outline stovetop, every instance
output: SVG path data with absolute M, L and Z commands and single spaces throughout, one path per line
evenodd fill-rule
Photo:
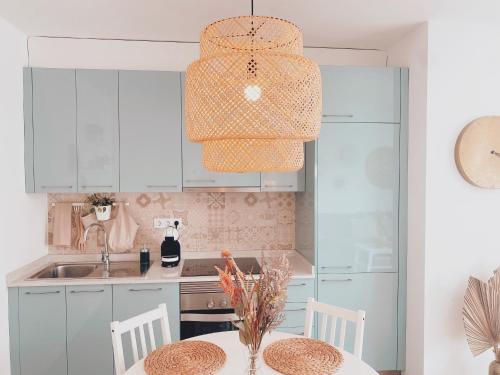
M 224 269 L 225 263 L 225 259 L 221 258 L 210 258 L 206 259 L 186 259 L 182 268 L 181 277 L 204 276 L 217 276 L 218 274 L 215 266 Z M 243 273 L 247 274 L 249 273 L 256 274 L 260 273 L 260 266 L 255 257 L 244 257 L 240 258 L 234 258 L 235 262 Z

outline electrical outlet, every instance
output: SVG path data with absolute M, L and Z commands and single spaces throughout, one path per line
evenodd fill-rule
M 154 229 L 164 229 L 168 227 L 175 227 L 175 221 L 179 221 L 178 227 L 179 229 L 182 225 L 182 219 L 180 218 L 154 218 L 153 225 Z

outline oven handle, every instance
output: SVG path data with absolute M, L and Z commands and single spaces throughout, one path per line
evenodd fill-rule
M 223 314 L 210 314 L 188 313 L 180 313 L 180 320 L 183 321 L 188 322 L 192 321 L 197 322 L 228 322 L 240 320 L 237 315 L 233 313 Z

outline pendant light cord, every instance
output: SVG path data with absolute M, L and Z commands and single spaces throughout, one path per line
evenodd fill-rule
M 253 17 L 254 13 L 254 0 L 251 0 L 251 14 Z

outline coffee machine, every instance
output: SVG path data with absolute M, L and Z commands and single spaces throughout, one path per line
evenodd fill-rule
M 179 222 L 175 221 L 173 226 L 167 227 L 166 235 L 164 240 L 161 245 L 161 263 L 162 267 L 174 267 L 178 266 L 181 259 L 181 246 L 179 242 L 179 234 L 178 229 Z

